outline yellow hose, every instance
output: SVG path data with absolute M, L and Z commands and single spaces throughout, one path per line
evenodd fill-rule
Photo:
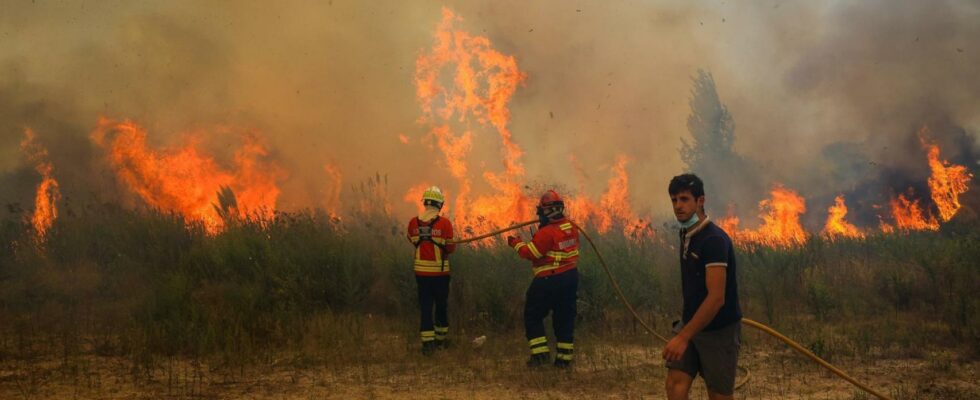
M 447 241 L 447 243 L 452 244 L 462 244 L 471 242 L 479 240 L 500 234 L 506 232 L 522 228 L 523 227 L 540 222 L 537 220 L 532 220 L 513 225 L 506 228 L 501 229 L 490 232 L 479 236 L 463 239 L 456 239 Z
M 609 280 L 620 299 L 633 316 L 644 328 L 648 332 L 665 343 L 666 343 L 670 340 L 659 334 L 642 319 L 629 302 L 628 302 L 617 281 L 612 275 L 610 270 L 601 254 L 598 250 L 591 237 L 580 227 L 575 222 L 571 222 L 585 237 L 595 252 Z
M 827 369 L 833 373 L 864 391 L 882 400 L 890 400 L 892 399 L 859 382 L 838 368 L 814 354 L 799 344 L 770 327 L 756 321 L 746 318 L 742 318 L 742 323 L 762 331 L 785 343 L 798 352 Z M 635 319 L 648 332 L 665 343 L 669 340 L 659 334 L 642 319 L 626 298 L 593 240 L 576 222 L 570 221 L 583 235 L 590 244 L 622 304 L 627 308 Z M 448 242 L 458 244 L 472 242 L 539 222 L 535 220 L 517 224 L 479 236 L 466 239 L 455 240 Z M 736 390 L 748 382 L 750 375 L 747 369 L 740 367 L 746 373 L 742 381 L 736 384 Z
M 837 368 L 794 341 L 768 326 L 753 320 L 746 318 L 742 318 L 742 323 L 760 330 L 776 338 L 785 343 L 800 353 L 829 370 L 838 376 L 870 394 L 884 400 L 890 400 L 890 398 L 859 382 L 841 370 Z

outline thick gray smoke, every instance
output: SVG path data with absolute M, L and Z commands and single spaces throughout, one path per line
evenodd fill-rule
M 153 146 L 179 145 L 181 132 L 218 126 L 259 130 L 288 175 L 279 204 L 284 209 L 326 206 L 333 182 L 323 165 L 337 164 L 346 187 L 379 173 L 388 174 L 389 192 L 399 215 L 414 209 L 400 200 L 407 189 L 423 181 L 442 184 L 452 193 L 457 183 L 445 169 L 442 153 L 425 144 L 413 82 L 416 55 L 433 44 L 432 33 L 445 5 L 464 19 L 458 27 L 487 37 L 501 53 L 514 55 L 528 79 L 511 102 L 513 139 L 524 149 L 529 181 L 576 185 L 577 174 L 568 157 L 572 154 L 587 173 L 586 194 L 599 196 L 618 154 L 630 155 L 631 198 L 637 212 L 667 214 L 666 182 L 685 168 L 678 154 L 687 129 L 692 82 L 699 68 L 712 72 L 720 99 L 735 119 L 735 151 L 758 167 L 752 181 L 763 187 L 779 181 L 810 199 L 810 214 L 820 221 L 833 195 L 867 190 L 866 199 L 889 189 L 890 181 L 871 189 L 862 183 L 882 176 L 895 180 L 895 191 L 924 180 L 925 158 L 914 133 L 927 124 L 949 160 L 976 163 L 976 139 L 980 126 L 980 80 L 975 78 L 980 52 L 980 6 L 971 1 L 895 2 L 882 0 L 855 2 L 778 2 L 691 4 L 685 1 L 621 2 L 510 1 L 370 2 L 336 0 L 312 3 L 297 1 L 250 5 L 234 2 L 19 2 L 3 5 L 0 27 L 0 203 L 19 202 L 27 209 L 38 178 L 17 148 L 25 127 L 32 127 L 49 151 L 65 197 L 79 201 L 112 201 L 119 189 L 99 158 L 103 152 L 87 139 L 100 116 L 135 120 L 148 129 Z M 479 182 L 482 169 L 501 170 L 499 141 L 492 129 L 474 132 L 472 179 Z M 225 137 L 208 144 L 222 159 L 233 151 L 235 139 Z M 767 194 L 746 194 L 718 201 L 752 205 Z

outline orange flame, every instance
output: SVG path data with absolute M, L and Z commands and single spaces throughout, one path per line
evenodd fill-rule
M 904 194 L 900 194 L 897 198 L 893 197 L 890 201 L 891 210 L 897 229 L 906 231 L 919 230 L 939 230 L 939 223 L 933 215 L 929 214 L 919 206 L 918 200 L 909 200 Z
M 849 223 L 845 220 L 848 210 L 844 200 L 844 195 L 838 195 L 835 199 L 835 204 L 828 209 L 828 217 L 823 232 L 827 236 L 831 238 L 837 238 L 841 237 L 848 238 L 861 238 L 865 236 L 857 227 Z
M 770 199 L 763 200 L 759 203 L 760 215 L 764 222 L 757 230 L 738 230 L 738 217 L 730 217 L 718 221 L 719 226 L 726 230 L 736 243 L 762 245 L 776 247 L 784 247 L 804 244 L 809 237 L 798 219 L 806 210 L 805 200 L 794 191 L 785 188 L 777 184 L 772 190 Z
M 37 142 L 35 133 L 30 129 L 25 129 L 25 137 L 21 143 L 21 148 L 27 155 L 29 159 L 34 165 L 35 170 L 43 177 L 36 190 L 35 201 L 35 210 L 31 217 L 31 221 L 37 240 L 43 240 L 58 214 L 56 204 L 60 197 L 59 183 L 52 177 L 53 166 L 48 159 L 47 149 Z
M 940 150 L 937 145 L 926 143 L 923 138 L 922 144 L 927 150 L 928 161 L 931 171 L 931 175 L 928 180 L 932 198 L 938 209 L 942 221 L 949 221 L 957 212 L 960 208 L 959 195 L 968 191 L 968 184 L 972 177 L 965 166 L 950 164 L 947 160 L 940 160 Z
M 608 180 L 607 188 L 597 203 L 582 195 L 566 199 L 566 207 L 571 218 L 590 225 L 600 233 L 608 233 L 616 224 L 621 225 L 625 236 L 635 241 L 652 237 L 654 233 L 649 221 L 645 221 L 634 214 L 629 198 L 629 179 L 625 169 L 630 159 L 624 155 L 619 155 L 612 169 L 613 176 Z M 579 187 L 580 194 L 584 191 L 584 179 L 580 176 Z M 575 168 L 580 175 L 583 173 L 580 168 Z M 576 159 L 572 156 L 572 162 L 577 166 Z
M 883 233 L 888 234 L 894 233 L 895 229 L 895 227 L 890 224 L 886 223 L 879 215 L 879 228 Z
M 522 192 L 520 184 L 524 175 L 524 168 L 520 160 L 523 152 L 513 140 L 508 126 L 510 115 L 508 105 L 518 86 L 526 79 L 526 75 L 520 71 L 514 57 L 504 55 L 492 48 L 489 39 L 454 29 L 454 23 L 462 20 L 444 7 L 442 19 L 436 28 L 434 46 L 416 59 L 416 92 L 422 111 L 419 121 L 432 126 L 431 133 L 444 156 L 450 173 L 459 183 L 457 194 L 453 200 L 456 224 L 463 230 L 490 227 L 501 227 L 513 222 L 530 218 L 530 201 Z M 450 123 L 467 123 L 473 118 L 481 127 L 493 127 L 501 138 L 504 169 L 503 173 L 484 172 L 483 178 L 497 194 L 470 199 L 471 185 L 466 161 L 475 133 L 468 128 L 461 134 L 454 133 Z M 452 75 L 452 85 L 446 87 L 439 79 L 444 72 Z
M 107 149 L 108 161 L 115 170 L 119 179 L 150 206 L 164 211 L 181 213 L 189 222 L 201 222 L 209 233 L 218 233 L 224 228 L 227 217 L 267 220 L 272 218 L 280 191 L 275 182 L 284 177 L 284 172 L 275 164 L 265 160 L 269 152 L 253 135 L 243 135 L 244 143 L 234 156 L 235 171 L 224 171 L 212 158 L 199 152 L 195 145 L 200 137 L 192 137 L 186 146 L 157 152 L 147 147 L 145 129 L 128 120 L 119 122 L 102 118 L 91 137 L 96 144 Z
M 740 232 L 739 227 L 740 221 L 739 217 L 732 214 L 730 209 L 729 215 L 723 218 L 713 221 L 734 239 L 739 232 Z
M 620 155 L 612 169 L 613 175 L 609 180 L 606 192 L 600 198 L 599 204 L 597 228 L 601 231 L 608 231 L 614 220 L 627 221 L 632 217 L 632 212 L 629 200 L 629 183 L 625 168 L 628 159 L 625 155 Z

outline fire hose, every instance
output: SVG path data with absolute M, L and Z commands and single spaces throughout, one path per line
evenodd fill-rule
M 842 370 L 832 365 L 801 345 L 770 327 L 759 322 L 746 318 L 741 318 L 742 323 L 757 329 L 783 342 L 798 352 L 831 372 L 862 390 L 882 400 L 891 400 L 891 399 L 855 379 Z M 647 332 L 666 344 L 669 340 L 658 333 L 642 319 L 625 296 L 593 240 L 577 223 L 571 223 L 580 231 L 589 243 L 596 255 L 618 297 L 634 318 Z M 537 219 L 516 224 L 508 227 L 470 238 L 453 240 L 448 243 L 463 244 L 487 238 L 537 223 Z M 748 382 L 750 375 L 747 369 L 739 367 L 745 371 L 745 376 L 742 381 L 736 384 L 736 389 L 741 387 Z

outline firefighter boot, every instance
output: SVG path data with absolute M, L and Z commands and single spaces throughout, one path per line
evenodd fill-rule
M 422 347 L 421 351 L 424 356 L 431 356 L 435 351 L 437 349 L 437 345 L 435 341 L 426 341 L 422 343 Z
M 440 350 L 444 350 L 449 347 L 448 336 L 449 327 L 441 327 L 437 325 L 434 329 L 435 331 L 435 337 L 436 349 Z
M 532 354 L 527 362 L 527 366 L 531 368 L 537 368 L 546 365 L 550 362 L 550 357 L 549 353 L 545 352 L 545 353 Z
M 570 369 L 573 359 L 574 344 L 570 342 L 565 342 L 559 341 L 557 344 L 557 350 L 554 362 L 554 366 L 560 369 Z

